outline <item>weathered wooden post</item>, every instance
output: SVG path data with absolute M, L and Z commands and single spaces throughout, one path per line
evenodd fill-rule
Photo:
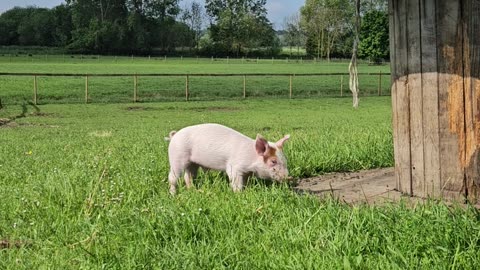
M 135 103 L 137 102 L 138 88 L 138 78 L 136 73 L 134 76 L 134 91 L 133 102 Z
M 189 99 L 189 75 L 186 75 L 185 80 L 185 100 L 188 101 Z
M 340 79 L 341 83 L 340 92 L 340 96 L 343 97 L 343 75 L 341 75 Z
M 245 100 L 246 96 L 246 75 L 243 75 L 243 97 Z
M 86 75 L 85 76 L 85 103 L 88 103 L 88 94 L 89 82 L 89 78 L 88 74 Z
M 380 70 L 378 80 L 378 96 L 381 96 L 382 94 L 381 87 L 382 89 L 382 73 Z
M 37 96 L 38 90 L 37 77 L 38 76 L 34 75 L 34 80 L 33 93 L 34 91 L 33 96 L 33 102 L 36 106 L 37 104 Z
M 451 198 L 459 200 L 468 199 L 472 202 L 479 202 L 480 194 L 480 37 L 480 1 L 474 0 L 421 0 L 417 1 L 397 0 L 389 0 L 392 91 L 395 161 L 395 172 L 398 189 L 404 193 L 420 197 Z
M 292 86 L 293 86 L 292 83 L 293 83 L 292 80 L 293 75 L 290 75 L 289 78 L 289 97 L 291 100 L 292 96 L 292 89 L 293 91 Z

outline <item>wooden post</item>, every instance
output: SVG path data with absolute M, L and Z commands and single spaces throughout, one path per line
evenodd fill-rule
M 137 102 L 137 98 L 138 84 L 138 79 L 136 73 L 134 76 L 134 91 L 133 102 L 135 103 Z
M 85 103 L 88 103 L 88 91 L 89 83 L 88 79 L 89 81 L 88 75 L 86 75 L 85 78 Z
M 292 96 L 292 77 L 294 76 L 290 75 L 289 78 L 289 83 L 290 81 L 289 88 L 289 97 L 291 100 Z
M 340 82 L 341 81 L 340 96 L 343 97 L 343 75 L 341 75 L 340 80 L 341 78 Z
M 185 86 L 185 98 L 187 102 L 189 99 L 189 75 L 186 75 Z
M 382 73 L 380 70 L 378 81 L 378 96 L 381 96 L 382 94 L 382 89 L 381 91 L 382 85 Z
M 33 96 L 33 102 L 36 106 L 37 104 L 37 96 L 38 88 L 37 81 L 37 77 L 35 74 L 34 79 L 34 86 L 33 93 L 34 91 Z
M 451 1 L 447 0 L 427 0 L 423 1 L 389 0 L 390 38 L 392 89 L 393 128 L 396 184 L 398 189 L 404 193 L 420 197 L 451 198 L 462 201 L 466 199 L 477 204 L 480 200 L 480 39 L 478 32 L 480 28 L 480 2 L 472 0 Z
M 243 78 L 243 97 L 245 100 L 246 96 L 246 75 L 244 75 Z

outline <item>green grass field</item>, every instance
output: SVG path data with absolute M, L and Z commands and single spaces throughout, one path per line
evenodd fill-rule
M 348 62 L 342 61 L 322 62 L 261 59 L 218 59 L 170 58 L 156 58 L 89 56 L 74 56 L 52 55 L 28 57 L 24 55 L 16 57 L 5 55 L 0 57 L 0 73 L 57 73 L 80 74 L 139 74 L 137 95 L 140 102 L 163 101 L 180 101 L 185 99 L 185 76 L 151 77 L 141 77 L 141 74 L 151 73 L 168 74 L 190 74 L 189 87 L 191 100 L 227 100 L 243 98 L 243 76 L 233 77 L 199 77 L 194 74 L 295 74 L 318 73 L 348 73 Z M 38 76 L 38 104 L 65 103 L 85 103 L 85 76 L 73 77 L 46 77 Z M 348 76 L 331 75 L 329 76 L 294 76 L 292 80 L 292 98 L 305 98 L 349 96 L 348 83 Z M 125 77 L 89 77 L 89 103 L 105 103 L 132 102 L 134 93 L 133 76 Z M 246 80 L 246 97 L 250 99 L 255 98 L 289 98 L 289 76 L 248 76 Z M 4 104 L 19 104 L 24 100 L 33 100 L 33 76 L 0 76 L 0 96 Z M 360 96 L 378 95 L 379 75 L 360 75 Z M 359 73 L 389 73 L 389 65 L 371 66 L 362 63 L 359 67 Z M 383 75 L 381 81 L 381 90 L 383 95 L 390 95 L 390 75 Z
M 0 239 L 21 245 L 0 250 L 0 269 L 130 269 L 134 268 L 163 269 L 472 269 L 480 268 L 480 215 L 476 209 L 453 207 L 431 202 L 411 208 L 403 204 L 378 206 L 360 205 L 351 207 L 332 200 L 320 200 L 312 196 L 297 194 L 288 186 L 252 179 L 243 193 L 231 192 L 225 175 L 213 172 L 200 174 L 194 190 L 186 190 L 182 183 L 177 197 L 168 195 L 167 172 L 167 143 L 162 139 L 171 130 L 198 123 L 215 122 L 227 125 L 253 137 L 259 132 L 272 141 L 289 132 L 292 136 L 285 149 L 292 175 L 298 177 L 333 171 L 346 171 L 391 166 L 393 162 L 390 97 L 366 97 L 361 100 L 360 109 L 352 110 L 350 98 L 300 99 L 182 102 L 131 104 L 44 104 L 36 114 L 30 107 L 27 116 L 0 127 Z M 0 110 L 0 118 L 10 118 L 22 114 L 20 105 L 9 105 Z

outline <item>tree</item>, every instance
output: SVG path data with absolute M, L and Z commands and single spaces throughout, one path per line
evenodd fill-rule
M 302 29 L 300 16 L 299 12 L 285 18 L 284 21 L 285 39 L 286 43 L 290 48 L 290 55 L 292 55 L 292 47 L 297 47 L 297 54 L 299 54 L 300 47 L 305 45 L 304 44 L 305 40 L 305 36 Z
M 362 20 L 361 33 L 360 31 L 361 41 L 359 47 L 359 56 L 363 58 L 367 58 L 373 62 L 378 62 L 382 59 L 388 58 L 389 54 L 389 28 L 388 15 L 385 11 L 372 10 L 365 14 Z
M 335 46 L 341 36 L 352 30 L 353 6 L 350 0 L 306 0 L 305 6 L 301 8 L 302 27 L 307 34 L 307 44 L 314 44 L 315 46 L 314 53 L 317 58 L 326 57 L 329 61 L 332 50 Z
M 224 0 L 206 0 L 206 9 L 208 14 L 211 18 L 211 24 L 209 30 L 211 38 L 219 51 L 223 53 L 236 55 L 237 57 L 245 53 L 248 53 L 247 48 L 269 47 L 273 47 L 278 44 L 271 22 L 267 19 L 265 5 L 267 0 L 240 0 L 236 1 Z
M 5 45 L 19 45 L 19 35 L 18 30 L 21 23 L 30 17 L 32 8 L 24 8 L 16 7 L 5 12 L 0 15 L 0 44 Z
M 188 6 L 184 9 L 183 17 L 183 21 L 187 24 L 194 35 L 193 38 L 193 43 L 198 52 L 200 39 L 202 31 L 202 27 L 204 26 L 205 16 L 205 11 L 203 7 L 199 3 L 194 1 Z
M 51 10 L 53 23 L 55 26 L 55 30 L 53 34 L 53 38 L 54 40 L 55 46 L 64 47 L 68 45 L 71 41 L 72 36 L 71 33 L 73 29 L 72 16 L 70 8 L 63 4 L 55 7 Z
M 125 27 L 127 19 L 127 13 L 126 0 L 67 0 L 67 5 L 71 8 L 72 14 L 72 21 L 74 29 L 72 33 L 72 42 L 68 47 L 73 50 L 100 53 L 116 53 L 125 51 L 126 37 Z

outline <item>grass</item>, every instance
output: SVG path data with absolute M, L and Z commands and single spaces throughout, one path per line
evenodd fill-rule
M 289 132 L 293 136 L 285 147 L 291 173 L 296 177 L 314 175 L 322 172 L 355 170 L 393 165 L 390 97 L 362 98 L 359 111 L 351 109 L 351 99 L 345 98 L 302 100 L 264 100 L 150 103 L 146 104 L 56 104 L 40 106 L 40 113 L 32 114 L 0 128 L 0 198 L 0 240 L 20 241 L 22 247 L 0 250 L 0 269 L 52 268 L 57 269 L 101 268 L 118 269 L 144 268 L 165 269 L 336 269 L 341 268 L 380 269 L 478 269 L 480 250 L 480 214 L 472 208 L 463 209 L 432 202 L 411 208 L 403 204 L 379 206 L 360 205 L 352 207 L 330 200 L 319 200 L 313 196 L 296 194 L 288 185 L 270 184 L 253 178 L 242 193 L 231 192 L 225 176 L 216 172 L 202 173 L 195 183 L 196 190 L 186 190 L 181 184 L 178 197 L 168 196 L 166 143 L 163 139 L 170 130 L 201 122 L 218 122 L 232 127 L 252 137 L 259 132 L 272 141 Z M 21 114 L 20 105 L 9 105 L 0 111 L 0 119 Z
M 39 57 L 41 56 L 28 57 L 22 56 L 16 57 L 0 56 L 0 72 L 26 73 L 115 74 L 143 74 L 148 73 L 191 74 L 189 84 L 191 100 L 208 100 L 243 99 L 243 77 L 197 77 L 193 74 L 220 74 L 231 73 L 236 74 L 255 73 L 267 74 L 343 73 L 348 72 L 348 62 L 315 62 L 260 59 L 258 63 L 256 59 L 222 59 L 166 58 L 141 58 L 90 56 L 81 58 L 77 55 L 72 58 L 59 55 Z M 74 77 L 46 77 L 38 76 L 38 100 L 39 104 L 60 103 L 85 103 L 85 80 L 84 76 Z M 332 75 L 330 76 L 294 76 L 292 83 L 292 93 L 294 98 L 336 97 L 342 95 L 349 96 L 347 76 Z M 185 77 L 140 77 L 138 83 L 138 97 L 140 101 L 148 102 L 155 101 L 179 101 L 185 99 Z M 130 102 L 133 98 L 133 76 L 128 77 L 90 77 L 89 82 L 89 102 Z M 249 76 L 246 80 L 246 98 L 289 98 L 289 77 Z M 0 76 L 0 96 L 5 104 L 19 104 L 24 100 L 32 100 L 33 90 L 33 76 Z M 360 75 L 361 96 L 378 95 L 379 75 Z M 378 72 L 389 73 L 388 65 L 372 66 L 361 64 L 358 72 Z M 381 89 L 383 95 L 390 95 L 390 76 L 382 76 Z

